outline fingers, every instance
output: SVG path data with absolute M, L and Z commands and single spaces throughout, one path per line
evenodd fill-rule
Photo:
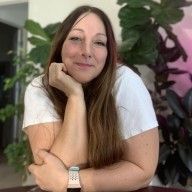
M 62 64 L 62 72 L 63 70 L 66 74 L 67 73 L 67 69 L 65 64 L 63 62 Z
M 28 166 L 29 173 L 30 172 L 33 174 L 35 174 L 35 171 L 38 166 L 39 165 L 32 164 Z
M 58 63 L 54 62 L 50 64 L 49 70 L 57 72 L 61 71 L 66 72 L 67 72 L 67 69 L 65 64 L 63 63 Z
M 38 176 L 38 172 L 37 171 L 39 167 L 38 165 L 32 164 L 28 167 L 28 170 L 32 173 L 35 178 L 35 182 L 42 190 L 49 191 L 46 189 L 47 188 L 43 186 L 41 180 Z
M 79 94 L 79 92 L 82 96 L 82 92 L 83 92 L 81 84 L 74 79 L 68 72 L 65 64 L 61 63 L 51 63 L 51 64 L 49 68 L 49 85 L 56 88 L 65 93 L 66 96 L 68 97 L 73 94 L 74 95 Z
M 66 64 L 60 63 L 56 63 L 54 62 L 50 64 L 49 71 L 49 83 L 50 85 L 59 89 L 61 88 L 57 86 L 60 85 L 63 80 L 62 80 L 65 76 L 66 73 L 67 75 L 67 69 L 65 65 Z
M 40 150 L 42 149 L 38 150 L 37 155 L 40 159 L 42 159 L 43 162 L 47 163 L 49 158 L 50 158 L 51 154 L 46 151 L 47 150 Z

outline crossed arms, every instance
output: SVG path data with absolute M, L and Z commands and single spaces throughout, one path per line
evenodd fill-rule
M 28 136 L 33 153 L 35 162 L 38 165 L 31 165 L 30 170 L 36 178 L 36 182 L 42 189 L 46 189 L 52 191 L 61 191 L 66 190 L 68 179 L 68 173 L 67 168 L 73 165 L 80 165 L 81 168 L 80 175 L 81 184 L 84 191 L 132 191 L 144 187 L 150 183 L 155 171 L 158 159 L 158 150 L 159 144 L 158 129 L 151 129 L 124 141 L 124 155 L 121 161 L 109 166 L 107 166 L 101 169 L 86 168 L 88 151 L 86 115 L 86 110 L 84 98 L 81 87 L 75 83 L 72 91 L 66 90 L 68 97 L 67 106 L 66 106 L 64 118 L 62 122 L 57 122 L 40 124 L 27 127 L 25 131 Z M 48 153 L 44 151 L 38 152 L 40 148 L 48 151 Z

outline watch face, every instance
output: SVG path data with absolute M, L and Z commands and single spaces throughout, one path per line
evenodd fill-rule
M 67 192 L 80 192 L 81 190 L 81 188 L 67 188 Z

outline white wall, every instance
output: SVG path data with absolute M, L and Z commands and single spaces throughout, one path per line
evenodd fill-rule
M 102 9 L 109 17 L 112 22 L 112 23 L 116 37 L 116 38 L 119 42 L 120 38 L 120 31 L 119 22 L 117 14 L 118 14 L 119 7 L 116 2 L 118 1 L 114 0 L 29 0 L 29 19 L 32 19 L 39 22 L 42 26 L 46 26 L 48 24 L 60 21 L 64 21 L 63 20 L 72 10 L 81 5 L 90 5 L 95 6 Z

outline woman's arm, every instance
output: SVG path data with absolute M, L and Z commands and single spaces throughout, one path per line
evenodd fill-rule
M 65 107 L 65 111 L 63 123 L 61 128 L 54 141 L 50 151 L 55 155 L 61 159 L 67 167 L 74 165 L 78 165 L 80 161 L 84 166 L 87 162 L 88 149 L 87 126 L 86 107 L 84 97 L 84 92 L 81 84 L 72 77 L 67 73 L 67 69 L 64 63 L 52 63 L 49 68 L 49 83 L 51 86 L 56 88 L 63 92 L 68 97 L 67 103 Z
M 54 141 L 50 151 L 62 160 L 67 167 L 69 167 L 75 165 L 80 165 L 78 166 L 83 167 L 86 165 L 87 161 L 88 152 L 87 129 L 87 124 L 86 109 L 84 99 L 85 98 L 74 96 L 68 98 L 68 102 L 67 103 L 65 112 L 64 121 L 60 130 L 59 133 Z
M 61 129 L 62 123 L 62 122 L 57 121 L 59 122 L 45 123 L 33 125 L 27 127 L 23 130 L 26 134 L 29 140 L 30 145 L 33 155 L 35 164 L 41 164 L 43 163 L 42 159 L 40 159 L 37 155 L 37 151 L 38 153 L 39 149 L 43 149 L 47 151 L 49 151 L 60 129 Z
M 68 98 L 67 103 L 65 107 L 65 112 L 63 122 L 41 124 L 28 127 L 25 132 L 27 133 L 34 156 L 35 162 L 41 165 L 41 162 L 38 158 L 35 152 L 39 149 L 44 149 L 48 150 L 62 160 L 67 167 L 80 164 L 85 165 L 87 162 L 87 124 L 86 109 L 83 90 L 81 85 L 71 77 L 66 74 L 66 69 L 64 63 L 51 63 L 49 70 L 49 84 L 54 87 L 64 92 Z
M 82 186 L 84 191 L 122 191 L 130 191 L 145 187 L 149 184 L 154 175 L 158 160 L 159 150 L 159 140 L 158 129 L 156 128 L 145 132 L 126 140 L 125 143 L 125 152 L 123 161 L 120 162 L 102 169 L 86 169 L 80 171 L 80 177 Z
M 155 172 L 158 160 L 159 138 L 158 133 L 158 129 L 152 129 L 128 139 L 125 142 L 125 150 L 124 157 L 122 161 L 107 167 L 100 169 L 84 169 L 80 171 L 80 180 L 82 187 L 83 191 L 130 191 L 138 189 L 147 186 L 150 182 Z M 60 168 L 62 164 L 55 157 L 50 154 L 45 154 L 41 156 L 42 160 L 46 158 L 46 162 L 43 166 L 31 165 L 29 168 L 30 170 L 40 182 L 37 183 L 41 187 L 51 191 L 62 191 L 66 190 L 68 181 L 68 176 L 67 171 L 64 167 L 62 173 Z
M 34 159 L 36 164 L 41 164 L 42 162 L 38 157 L 36 153 L 39 149 L 44 149 L 49 151 L 54 154 L 60 159 L 62 160 L 64 164 L 68 167 L 73 165 L 77 165 L 84 166 L 87 162 L 87 137 L 86 114 L 86 110 L 83 98 L 79 97 L 70 97 L 68 100 L 65 112 L 64 122 L 57 122 L 40 124 L 31 126 L 25 129 L 25 131 L 29 139 L 30 145 L 33 153 Z

